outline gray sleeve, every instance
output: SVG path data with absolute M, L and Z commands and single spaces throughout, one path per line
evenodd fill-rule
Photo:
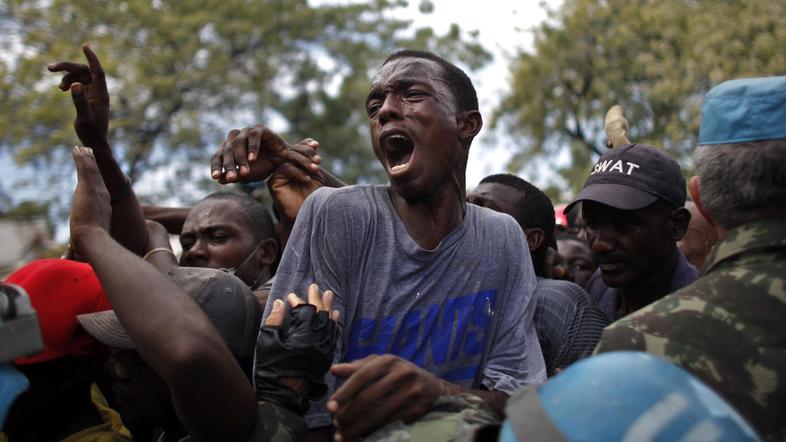
M 321 290 L 331 289 L 335 295 L 334 308 L 340 311 L 343 317 L 343 300 L 345 276 L 344 268 L 348 265 L 346 253 L 350 252 L 343 245 L 347 244 L 347 224 L 338 219 L 344 213 L 332 204 L 332 189 L 320 188 L 304 201 L 286 246 L 267 301 L 264 318 L 269 314 L 273 301 L 280 299 L 284 300 L 289 293 L 294 293 L 305 299 L 308 286 L 316 281 Z
M 500 235 L 500 255 L 507 257 L 507 273 L 495 307 L 497 318 L 495 335 L 483 374 L 482 383 L 486 388 L 511 394 L 525 384 L 541 383 L 546 381 L 546 369 L 533 320 L 536 304 L 534 294 L 536 279 L 527 245 L 518 225 L 511 219 L 504 234 Z
M 335 189 L 321 188 L 308 197 L 301 208 L 282 257 L 266 306 L 264 318 L 268 315 L 275 299 L 285 299 L 288 294 L 294 292 L 302 298 L 306 296 L 308 286 L 313 282 L 317 282 L 322 290 L 330 289 L 335 293 L 333 309 L 339 310 L 342 320 L 345 316 L 345 280 L 348 276 L 346 269 L 352 268 L 350 247 L 353 233 L 351 220 L 343 201 L 335 201 L 333 197 Z M 326 399 L 314 402 L 305 417 L 308 428 L 314 428 L 330 425 L 332 417 L 325 407 Z M 334 389 L 335 379 L 329 372 L 324 379 L 331 393 Z M 335 356 L 335 362 L 339 360 L 341 352 L 340 339 Z M 342 334 L 343 325 L 341 320 L 338 326 Z

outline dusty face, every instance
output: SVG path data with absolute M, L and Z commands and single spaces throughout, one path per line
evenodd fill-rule
M 431 195 L 446 186 L 464 182 L 464 173 L 467 151 L 461 143 L 457 121 L 456 101 L 444 79 L 441 67 L 433 61 L 419 58 L 400 58 L 392 61 L 383 66 L 373 81 L 366 105 L 370 128 L 373 150 L 387 172 L 392 190 L 408 199 Z
M 258 244 L 245 220 L 237 213 L 242 209 L 231 201 L 208 199 L 199 203 L 190 211 L 181 231 L 180 240 L 183 250 L 179 265 L 186 266 L 212 268 L 238 268 L 254 251 Z M 258 261 L 252 258 L 237 272 L 237 276 L 250 285 L 259 273 L 260 267 Z
M 623 288 L 636 284 L 646 277 L 655 266 L 668 256 L 673 249 L 675 241 L 669 226 L 669 214 L 656 204 L 637 210 L 622 210 L 591 201 L 583 201 L 582 213 L 588 228 L 591 249 L 595 254 L 605 284 L 610 287 Z

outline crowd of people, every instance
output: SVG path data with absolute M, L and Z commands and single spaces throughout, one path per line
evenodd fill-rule
M 113 154 L 108 136 L 110 100 L 105 73 L 96 54 L 85 44 L 86 64 L 59 61 L 47 69 L 63 74 L 59 89 L 70 92 L 76 113 L 74 128 L 82 146 L 72 149 L 78 180 L 72 203 L 69 251 L 62 259 L 38 259 L 17 270 L 0 285 L 0 441 L 331 440 L 786 440 L 786 329 L 780 324 L 786 309 L 786 77 L 735 79 L 716 86 L 704 97 L 694 176 L 686 182 L 681 166 L 663 150 L 616 135 L 587 175 L 581 193 L 558 209 L 540 188 L 513 174 L 494 174 L 468 192 L 465 175 L 470 145 L 484 124 L 472 80 L 458 67 L 429 51 L 401 50 L 390 55 L 373 78 L 365 104 L 373 150 L 390 179 L 387 185 L 347 185 L 320 165 L 330 148 L 309 137 L 293 145 L 265 125 L 231 130 L 209 162 L 211 177 L 222 184 L 266 181 L 275 213 L 246 194 L 224 191 L 208 195 L 191 208 L 142 206 Z M 182 253 L 175 256 L 169 235 L 179 235 Z

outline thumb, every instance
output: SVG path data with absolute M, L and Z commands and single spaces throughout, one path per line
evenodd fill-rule
M 82 85 L 78 82 L 72 84 L 70 89 L 73 102 L 77 112 L 77 117 L 85 118 L 89 118 L 89 110 L 88 103 L 84 89 Z

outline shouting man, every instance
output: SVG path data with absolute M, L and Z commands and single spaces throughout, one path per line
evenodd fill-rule
M 466 203 L 465 172 L 470 144 L 483 125 L 476 94 L 470 79 L 459 68 L 431 53 L 406 50 L 390 55 L 374 79 L 366 103 L 373 149 L 388 174 L 389 186 L 352 186 L 339 189 L 320 188 L 303 203 L 282 259 L 268 304 L 315 282 L 335 293 L 335 303 L 345 323 L 332 373 L 343 380 L 323 407 L 314 407 L 308 423 L 313 427 L 336 425 L 336 439 L 350 440 L 392 421 L 412 421 L 429 410 L 438 397 L 472 392 L 501 414 L 508 395 L 524 384 L 545 381 L 546 370 L 533 323 L 535 276 L 525 239 L 512 217 Z M 252 176 L 257 150 L 276 151 L 288 149 L 288 144 L 270 130 L 257 128 L 255 137 L 242 132 L 247 148 L 222 149 L 213 160 L 213 178 L 226 179 L 228 174 Z

